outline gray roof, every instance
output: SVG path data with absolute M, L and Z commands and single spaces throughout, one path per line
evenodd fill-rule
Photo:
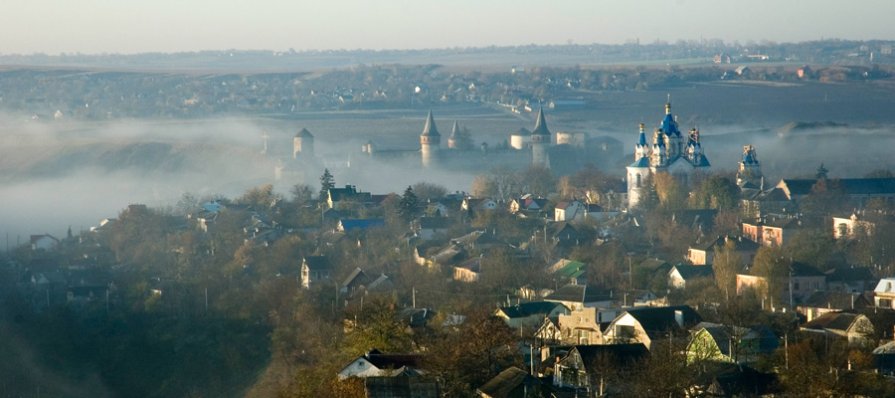
M 435 123 L 432 111 L 430 110 L 428 114 L 424 128 L 421 136 L 440 136 Z
M 459 125 L 457 121 L 454 121 L 451 131 L 451 133 L 450 137 L 452 138 L 456 138 L 458 135 L 460 131 L 460 129 Z
M 844 193 L 848 195 L 888 195 L 895 194 L 895 178 L 845 178 L 843 179 L 831 179 L 827 180 L 828 187 L 834 188 L 838 187 Z M 784 179 L 780 182 L 789 188 L 789 192 L 793 195 L 806 195 L 811 193 L 813 186 L 819 181 L 816 179 Z
M 807 329 L 820 330 L 828 329 L 829 330 L 837 330 L 846 331 L 856 321 L 860 314 L 846 313 L 826 313 L 805 324 L 803 328 Z
M 524 385 L 539 385 L 540 381 L 536 378 L 528 374 L 527 372 L 516 367 L 510 367 L 500 373 L 478 389 L 479 392 L 490 397 L 510 397 L 514 391 Z
M 550 136 L 551 134 L 547 126 L 544 116 L 542 107 L 540 108 L 537 116 L 536 123 L 534 129 L 531 133 L 531 135 L 541 135 Z
M 313 138 L 313 136 L 306 128 L 302 128 L 296 135 L 295 137 L 306 138 Z

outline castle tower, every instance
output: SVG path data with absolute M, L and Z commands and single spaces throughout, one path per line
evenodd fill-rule
M 455 120 L 452 128 L 451 133 L 448 139 L 448 149 L 457 149 L 457 140 L 459 139 L 460 131 L 459 123 Z
M 743 147 L 743 155 L 742 160 L 739 164 L 736 180 L 737 186 L 744 187 L 748 184 L 755 188 L 760 188 L 762 176 L 760 165 L 754 147 L 751 145 L 747 145 Z
M 627 167 L 627 178 L 628 208 L 634 208 L 639 204 L 646 188 L 646 180 L 650 174 L 650 150 L 645 133 L 645 126 L 642 122 L 640 125 L 638 141 L 635 145 L 634 158 L 634 162 Z
M 534 165 L 549 168 L 549 164 L 548 149 L 551 144 L 551 134 L 547 127 L 547 126 L 542 109 L 539 109 L 535 126 L 531 134 L 532 159 L 531 164 Z
M 300 155 L 306 158 L 314 158 L 314 137 L 307 129 L 303 128 L 295 135 L 293 142 L 293 159 L 297 159 Z
M 432 112 L 430 110 L 422 133 L 420 136 L 421 151 L 422 167 L 430 167 L 436 162 L 439 155 L 440 143 L 440 135 L 435 124 Z

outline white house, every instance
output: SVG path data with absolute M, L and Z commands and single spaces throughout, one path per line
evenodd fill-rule
M 890 277 L 888 278 L 882 278 L 878 283 L 874 291 L 874 306 L 881 308 L 886 308 L 895 309 L 895 277 Z
M 338 375 L 339 380 L 343 380 L 352 377 L 364 378 L 382 376 L 388 376 L 402 372 L 408 369 L 413 369 L 418 372 L 418 367 L 421 360 L 421 356 L 414 354 L 386 354 L 372 348 L 372 350 L 358 357 L 342 368 Z

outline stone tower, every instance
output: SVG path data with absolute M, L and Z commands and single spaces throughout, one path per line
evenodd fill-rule
M 436 163 L 439 155 L 440 143 L 440 135 L 435 124 L 432 112 L 430 110 L 422 133 L 420 136 L 421 154 L 422 166 L 427 168 Z
M 459 139 L 460 131 L 459 123 L 455 120 L 452 128 L 451 133 L 448 139 L 448 149 L 457 149 L 458 144 L 457 141 Z
M 532 155 L 531 162 L 532 166 L 539 166 L 549 168 L 549 163 L 548 150 L 551 144 L 551 134 L 547 126 L 542 109 L 539 109 L 535 126 L 531 134 L 531 143 Z
M 293 142 L 293 159 L 297 159 L 300 155 L 305 158 L 314 158 L 314 137 L 307 129 L 303 128 L 295 135 Z
M 762 175 L 759 162 L 757 158 L 756 151 L 752 145 L 747 145 L 743 147 L 743 155 L 742 160 L 739 164 L 736 180 L 737 185 L 741 187 L 759 188 L 763 188 L 761 183 Z

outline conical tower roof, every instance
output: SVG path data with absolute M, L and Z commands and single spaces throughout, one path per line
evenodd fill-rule
M 451 132 L 450 138 L 456 138 L 460 132 L 460 128 L 458 122 L 456 121 L 454 121 Z
M 432 111 L 430 110 L 428 114 L 424 129 L 421 136 L 440 136 L 435 123 Z
M 296 133 L 295 137 L 306 138 L 313 138 L 313 136 L 306 128 L 302 128 L 298 133 Z
M 531 134 L 534 135 L 541 135 L 550 136 L 551 134 L 547 127 L 542 108 L 539 109 L 535 126 Z

